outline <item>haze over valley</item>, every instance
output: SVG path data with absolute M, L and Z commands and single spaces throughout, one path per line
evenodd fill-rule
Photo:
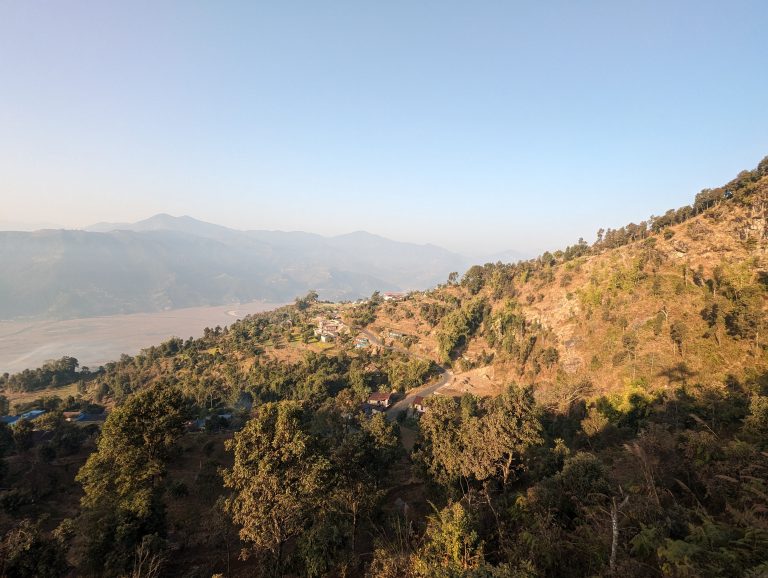
M 375 291 L 404 291 L 429 288 L 445 280 L 450 272 L 462 272 L 470 264 L 467 258 L 435 246 L 401 243 L 362 231 L 331 237 L 301 232 L 263 231 L 240 231 L 192 219 L 161 214 L 135 223 L 101 223 L 82 230 L 43 230 L 32 232 L 0 232 L 0 266 L 5 273 L 0 279 L 0 319 L 60 319 L 168 310 L 187 307 L 211 306 L 259 300 L 284 303 L 315 289 L 323 300 L 352 300 L 369 296 Z

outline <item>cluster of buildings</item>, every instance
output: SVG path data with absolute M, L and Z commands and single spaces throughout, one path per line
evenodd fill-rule
M 315 334 L 321 342 L 325 343 L 334 342 L 342 332 L 347 330 L 347 326 L 337 317 L 332 319 L 320 318 L 319 317 L 317 327 L 315 330 Z
M 381 295 L 384 301 L 395 301 L 395 302 L 404 300 L 406 298 L 407 294 L 403 292 L 385 292 Z
M 71 411 L 67 412 L 63 412 L 64 419 L 69 422 L 74 422 L 78 425 L 82 425 L 97 424 L 103 422 L 107 416 L 107 412 L 97 413 L 89 413 L 81 411 Z M 9 426 L 13 426 L 22 420 L 31 422 L 48 412 L 41 409 L 37 409 L 28 411 L 18 415 L 0 417 L 0 422 L 4 423 Z

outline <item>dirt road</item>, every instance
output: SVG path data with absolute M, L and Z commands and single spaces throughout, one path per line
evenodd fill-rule
M 400 412 L 409 408 L 415 397 L 419 396 L 426 397 L 434 393 L 449 382 L 453 377 L 453 373 L 449 370 L 439 365 L 441 372 L 437 381 L 433 383 L 409 390 L 406 394 L 405 397 L 394 404 L 386 411 L 387 419 L 391 421 L 395 420 Z M 421 359 L 430 360 L 425 356 L 414 353 L 402 347 L 384 345 L 381 339 L 368 329 L 360 331 L 372 344 L 385 348 L 394 350 L 409 356 Z

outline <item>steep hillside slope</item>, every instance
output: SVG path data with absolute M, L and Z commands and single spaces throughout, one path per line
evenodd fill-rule
M 697 384 L 724 384 L 730 379 L 756 379 L 765 373 L 768 287 L 768 162 L 744 174 L 724 187 L 701 193 L 695 206 L 673 211 L 652 221 L 600 234 L 601 239 L 591 248 L 584 243 L 516 265 L 488 264 L 471 268 L 461 281 L 424 294 L 414 294 L 409 301 L 383 307 L 375 327 L 410 334 L 416 339 L 413 348 L 464 369 L 486 366 L 498 386 L 510 380 L 538 384 L 540 393 L 554 402 L 586 394 L 597 395 L 621 388 L 659 389 Z

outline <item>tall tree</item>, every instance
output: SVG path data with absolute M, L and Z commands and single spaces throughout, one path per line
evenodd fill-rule
M 151 386 L 129 397 L 125 403 L 114 410 L 105 422 L 97 448 L 77 475 L 85 493 L 82 502 L 84 509 L 83 532 L 86 544 L 85 564 L 108 575 L 124 572 L 132 560 L 135 548 L 141 543 L 144 536 L 155 534 L 162 535 L 165 530 L 165 513 L 161 498 L 163 481 L 170 450 L 182 432 L 188 415 L 186 400 L 179 390 L 164 386 Z
M 225 504 L 235 523 L 241 527 L 240 537 L 256 551 L 269 553 L 273 558 L 275 575 L 280 576 L 283 569 L 285 544 L 290 539 L 301 534 L 310 519 L 313 510 L 324 497 L 330 462 L 318 450 L 315 439 L 310 435 L 308 415 L 302 404 L 293 400 L 261 405 L 256 414 L 226 447 L 234 452 L 234 465 L 224 472 L 224 485 L 235 491 Z M 249 557 L 250 551 L 243 551 L 243 557 Z
M 526 453 L 529 449 L 542 443 L 541 426 L 531 389 L 510 385 L 503 394 L 491 400 L 487 414 L 484 416 L 485 434 L 481 436 L 487 444 L 487 453 L 494 470 L 499 474 L 504 485 L 513 479 L 515 474 L 525 468 Z

